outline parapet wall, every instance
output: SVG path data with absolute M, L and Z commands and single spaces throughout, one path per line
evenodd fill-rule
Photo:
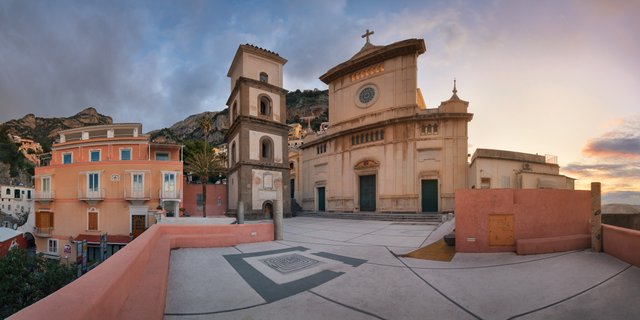
M 580 249 L 590 247 L 591 196 L 589 191 L 538 189 L 472 189 L 457 191 L 455 196 L 456 232 L 456 252 L 511 252 L 516 251 L 520 254 L 542 253 Z
M 603 231 L 603 248 L 604 252 L 633 265 L 640 267 L 640 231 L 604 224 L 602 225 Z
M 164 311 L 170 255 L 171 249 L 194 247 L 225 247 L 243 243 L 274 241 L 274 226 L 270 223 L 235 225 L 181 225 L 155 224 L 140 236 L 90 272 L 43 299 L 11 316 L 11 319 L 162 319 Z

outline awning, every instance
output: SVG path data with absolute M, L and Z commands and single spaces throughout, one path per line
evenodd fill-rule
M 129 235 L 107 235 L 107 243 L 116 244 L 126 244 L 132 241 Z M 81 241 L 85 240 L 89 243 L 93 243 L 98 244 L 100 243 L 100 235 L 80 234 L 74 238 L 74 241 Z

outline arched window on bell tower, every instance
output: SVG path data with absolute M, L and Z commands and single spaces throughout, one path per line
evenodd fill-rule
M 238 114 L 237 105 L 237 101 L 233 103 L 232 110 L 232 121 L 235 121 L 237 118 Z
M 264 95 L 259 97 L 259 113 L 261 116 L 270 115 L 271 113 L 272 105 L 271 100 L 266 96 Z
M 235 165 L 236 161 L 236 146 L 234 141 L 231 145 L 231 166 Z
M 266 136 L 263 136 L 260 140 L 260 160 L 263 161 L 273 162 L 273 154 L 274 156 L 273 147 L 273 141 L 270 137 Z
M 259 76 L 260 82 L 263 82 L 268 83 L 268 74 L 264 72 L 261 72 Z

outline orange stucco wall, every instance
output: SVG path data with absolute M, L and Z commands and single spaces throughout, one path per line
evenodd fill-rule
M 164 311 L 170 253 L 170 249 L 182 247 L 211 247 L 230 246 L 240 243 L 270 241 L 274 240 L 274 229 L 271 223 L 227 225 L 155 225 L 103 263 L 80 278 L 43 299 L 11 316 L 11 319 L 162 319 Z
M 535 189 L 473 189 L 457 191 L 455 197 L 456 233 L 456 252 L 503 252 L 516 251 L 516 244 L 517 240 L 540 239 L 539 251 L 548 252 L 569 250 L 576 246 L 584 247 L 585 236 L 590 234 L 591 199 L 590 191 Z M 513 233 L 515 239 L 513 245 L 501 246 L 489 246 L 489 214 L 506 215 L 512 214 L 514 218 Z M 562 245 L 565 236 L 577 236 L 582 239 L 569 246 Z M 530 253 L 543 253 L 541 252 L 526 252 Z
M 227 184 L 207 184 L 207 216 L 217 216 L 224 215 L 227 209 Z M 202 217 L 203 211 L 198 209 L 197 202 L 197 195 L 202 193 L 202 184 L 194 184 L 184 183 L 183 206 L 188 214 L 192 217 Z M 220 199 L 220 205 L 217 204 Z
M 640 267 L 640 231 L 631 229 L 623 228 L 615 226 L 603 224 L 603 251 L 619 259 L 634 265 Z

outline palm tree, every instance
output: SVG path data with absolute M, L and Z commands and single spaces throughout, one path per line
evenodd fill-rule
M 203 132 L 204 136 L 205 145 L 208 145 L 208 135 L 211 129 L 213 124 L 212 121 L 213 120 L 210 116 L 206 115 L 204 115 L 197 119 L 198 126 L 199 125 Z
M 220 165 L 215 153 L 211 148 L 207 146 L 201 150 L 196 150 L 185 159 L 187 170 L 198 177 L 202 185 L 203 205 L 203 216 L 206 217 L 206 185 L 210 177 L 221 171 Z
M 202 186 L 203 204 L 203 217 L 206 217 L 206 186 L 209 179 L 214 173 L 217 163 L 215 154 L 208 143 L 208 135 L 212 125 L 212 118 L 205 114 L 196 120 L 204 135 L 204 144 L 202 150 L 197 150 L 188 156 L 185 160 L 187 164 L 187 170 L 199 177 Z

